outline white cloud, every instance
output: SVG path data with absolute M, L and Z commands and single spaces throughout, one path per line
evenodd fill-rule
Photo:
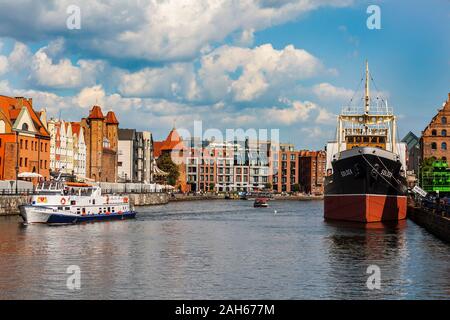
M 312 77 L 323 71 L 323 66 L 320 60 L 304 50 L 296 48 L 290 44 L 281 50 L 274 49 L 271 44 L 265 44 L 252 49 L 226 46 L 221 47 L 201 58 L 201 66 L 198 72 L 205 91 L 212 99 L 219 99 L 231 94 L 233 101 L 250 101 L 258 98 L 270 89 L 274 89 L 279 86 L 285 86 L 299 80 Z
M 274 96 L 272 100 L 277 100 L 279 89 L 288 87 L 298 81 L 313 77 L 325 70 L 320 60 L 304 50 L 298 49 L 291 45 L 279 50 L 274 49 L 271 44 L 265 44 L 252 49 L 230 46 L 226 45 L 207 53 L 198 61 L 199 67 L 195 67 L 197 62 L 173 63 L 162 67 L 146 68 L 133 73 L 122 71 L 119 76 L 119 92 L 126 96 L 151 97 L 159 97 L 169 99 L 195 101 L 209 101 L 213 103 L 223 100 L 238 102 L 249 102 L 267 95 Z
M 4 74 L 4 72 L 5 74 L 8 68 L 8 58 L 6 56 L 0 55 L 0 75 Z
M 32 54 L 28 47 L 24 44 L 20 42 L 15 42 L 14 47 L 8 58 L 9 63 L 12 69 L 16 71 L 21 70 L 28 67 L 29 65 L 29 61 L 31 60 Z
M 321 83 L 316 85 L 312 87 L 313 92 L 320 100 L 327 101 L 336 101 L 336 100 L 348 102 L 354 95 L 354 91 L 345 88 L 339 87 L 334 86 L 328 83 Z
M 78 88 L 84 85 L 89 85 L 95 82 L 96 77 L 102 72 L 105 66 L 105 62 L 98 60 L 79 60 L 77 65 L 73 65 L 69 59 L 65 58 L 60 59 L 58 62 L 54 62 L 47 54 L 45 48 L 44 48 L 37 51 L 34 55 L 31 62 L 31 71 L 30 78 L 38 83 L 38 85 L 46 87 L 59 88 Z
M 75 96 L 73 100 L 79 107 L 84 108 L 90 108 L 94 105 L 103 105 L 105 104 L 105 100 L 106 94 L 102 86 L 101 85 L 97 85 L 92 87 L 83 88 L 77 96 Z
M 0 15 L 0 36 L 8 36 L 23 40 L 40 40 L 56 34 L 65 35 L 73 30 L 66 29 L 67 7 L 72 4 L 80 5 L 82 17 L 82 25 L 77 37 L 65 37 L 79 50 L 95 51 L 103 55 L 118 58 L 132 58 L 156 61 L 173 61 L 197 56 L 202 47 L 208 44 L 220 42 L 230 35 L 240 33 L 249 41 L 251 37 L 250 30 L 262 30 L 268 27 L 296 19 L 303 14 L 324 6 L 348 6 L 353 0 L 294 0 L 290 1 L 250 0 L 233 1 L 225 0 L 203 0 L 199 1 L 185 0 L 132 0 L 126 1 L 116 0 L 106 1 L 78 0 L 42 1 L 25 0 L 3 3 Z
M 189 100 L 195 99 L 197 95 L 197 85 L 195 76 L 193 63 L 175 63 L 161 68 L 146 68 L 134 73 L 122 73 L 120 76 L 119 92 L 127 96 L 150 97 L 179 98 L 185 98 Z

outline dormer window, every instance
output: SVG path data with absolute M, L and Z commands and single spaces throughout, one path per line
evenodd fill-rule
M 442 117 L 441 122 L 443 124 L 447 124 L 447 118 L 446 117 Z
M 27 123 L 23 123 L 22 126 L 22 131 L 28 131 L 29 129 L 29 127 Z
M 432 136 L 436 136 L 437 135 L 437 131 L 436 130 L 432 130 L 432 134 L 431 132 Z

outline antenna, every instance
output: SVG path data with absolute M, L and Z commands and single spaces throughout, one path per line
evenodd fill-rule
M 367 114 L 369 113 L 370 103 L 370 97 L 369 82 L 370 76 L 368 62 L 366 59 L 366 70 L 365 89 L 365 113 Z

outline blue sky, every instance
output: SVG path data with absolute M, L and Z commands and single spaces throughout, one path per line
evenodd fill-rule
M 280 128 L 280 140 L 293 143 L 299 148 L 321 149 L 335 134 L 335 116 L 354 94 L 363 73 L 364 61 L 368 59 L 376 85 L 399 117 L 400 136 L 411 130 L 418 135 L 446 99 L 450 90 L 450 41 L 449 32 L 450 2 L 445 0 L 416 1 L 288 0 L 253 0 L 231 1 L 219 0 L 137 1 L 1 1 L 0 24 L 0 94 L 32 97 L 37 109 L 45 107 L 51 115 L 74 121 L 87 114 L 92 104 L 99 103 L 105 111 L 114 110 L 118 115 L 121 126 L 152 131 L 156 139 L 164 138 L 175 121 L 179 128 L 191 128 L 194 121 L 203 120 L 203 129 Z M 369 30 L 366 26 L 367 6 L 377 4 L 381 10 L 381 30 Z M 67 30 L 67 7 L 73 3 L 81 9 L 81 30 Z

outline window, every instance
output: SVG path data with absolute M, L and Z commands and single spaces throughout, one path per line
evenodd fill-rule
M 434 141 L 432 144 L 431 142 L 431 149 L 436 150 L 437 149 L 437 145 Z
M 20 167 L 22 167 L 22 161 L 23 163 L 22 159 L 23 161 L 22 157 L 20 157 L 19 164 Z
M 446 142 L 442 142 L 441 145 L 441 149 L 443 150 L 447 150 L 447 146 Z
M 28 150 L 28 140 L 25 140 L 25 150 Z
M 23 123 L 22 126 L 22 130 L 24 131 L 28 131 L 29 127 L 27 123 Z
M 443 136 L 447 136 L 447 131 L 448 130 L 444 129 L 441 131 L 441 135 Z
M 447 118 L 446 117 L 442 117 L 441 122 L 443 124 L 447 124 Z
M 20 139 L 20 149 L 23 149 L 23 139 Z

